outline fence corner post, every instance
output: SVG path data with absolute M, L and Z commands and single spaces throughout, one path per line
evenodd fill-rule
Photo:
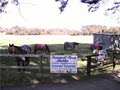
M 87 56 L 87 76 L 90 76 L 91 72 L 91 56 Z

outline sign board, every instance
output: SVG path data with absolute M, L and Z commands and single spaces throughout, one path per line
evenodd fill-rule
M 50 58 L 50 72 L 53 73 L 77 73 L 77 56 L 75 55 L 51 55 Z

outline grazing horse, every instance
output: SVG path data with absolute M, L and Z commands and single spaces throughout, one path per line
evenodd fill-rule
M 91 44 L 90 49 L 93 50 L 98 48 L 102 48 L 102 45 L 101 45 L 97 43 L 93 44 Z
M 50 54 L 50 50 L 48 46 L 49 45 L 43 44 L 35 44 L 34 49 L 34 54 L 38 54 L 39 49 L 40 50 L 44 52 L 42 53 L 46 53 Z
M 79 43 L 75 42 L 65 42 L 64 45 L 64 49 L 65 51 L 68 47 L 72 49 L 73 51 L 77 45 L 78 47 L 79 45 Z
M 27 45 L 17 46 L 16 46 L 13 44 L 9 44 L 8 50 L 10 54 L 30 54 L 31 52 L 31 47 Z M 23 66 L 28 66 L 30 62 L 30 57 L 18 56 L 20 57 L 16 57 L 18 64 L 19 67 L 20 65 L 20 63 L 21 61 Z

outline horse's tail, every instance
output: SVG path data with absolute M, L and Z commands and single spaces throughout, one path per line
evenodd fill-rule
M 50 50 L 48 46 L 48 45 L 45 44 L 46 49 L 50 55 Z

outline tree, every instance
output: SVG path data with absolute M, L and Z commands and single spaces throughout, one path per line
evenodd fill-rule
M 113 1 L 113 5 L 112 6 L 107 8 L 105 11 L 105 15 L 112 15 L 118 22 L 119 24 L 120 22 L 120 0 L 80 0 L 80 2 L 88 5 L 88 12 L 93 12 L 97 11 L 100 7 L 105 6 L 109 1 Z M 12 4 L 17 6 L 21 4 L 21 3 L 18 2 L 21 0 L 0 0 L 0 13 L 7 13 L 7 11 L 5 11 L 5 9 L 8 4 L 8 3 L 12 3 Z M 67 6 L 70 0 L 55 0 L 55 2 L 59 2 L 62 4 L 60 5 L 62 6 L 58 7 L 60 11 L 61 14 Z
M 93 12 L 97 11 L 100 7 L 104 6 L 110 1 L 112 1 L 112 0 L 80 0 L 80 2 L 88 5 L 88 12 Z M 120 22 L 120 1 L 114 0 L 113 1 L 113 4 L 112 6 L 107 8 L 105 11 L 105 15 L 111 15 L 115 18 L 113 19 L 116 19 L 116 22 L 117 20 L 119 24 Z M 54 0 L 57 2 L 65 2 L 60 4 L 62 5 L 58 8 L 61 8 L 60 11 L 62 13 L 66 7 L 69 2 L 67 1 L 69 0 Z M 65 5 L 63 4 L 66 3 Z
M 81 4 L 82 3 L 88 4 L 88 11 L 93 12 L 100 8 L 100 6 L 104 5 L 102 4 L 107 4 L 108 1 L 111 1 L 109 0 L 80 0 Z M 111 10 L 115 11 L 112 13 L 115 13 L 116 11 L 116 10 L 120 9 L 120 1 L 116 1 L 114 0 L 113 4 L 114 5 L 109 8 L 110 7 L 108 7 L 107 11 Z M 61 2 L 61 6 L 60 7 L 62 8 L 66 8 L 66 4 L 67 5 L 69 0 L 54 0 L 57 2 Z M 64 2 L 64 3 L 63 4 L 63 2 Z M 60 11 L 61 11 L 61 10 L 60 9 Z M 63 12 L 63 11 L 62 10 L 62 12 Z
M 18 4 L 19 6 L 19 1 L 17 0 L 4 0 L 0 0 L 0 13 L 4 13 L 3 12 L 7 13 L 7 11 L 5 11 L 5 9 L 8 4 L 9 2 L 10 4 L 10 1 L 12 2 L 11 3 L 17 6 Z

